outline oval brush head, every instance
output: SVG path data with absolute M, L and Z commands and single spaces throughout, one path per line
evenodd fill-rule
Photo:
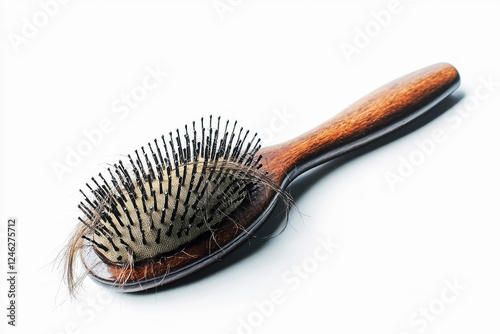
M 133 155 L 128 155 L 128 167 L 121 160 L 108 170 L 108 179 L 99 173 L 99 181 L 92 177 L 92 185 L 86 183 L 88 195 L 80 189 L 84 199 L 77 207 L 83 212 L 80 223 L 67 249 L 66 275 L 71 292 L 76 288 L 78 281 L 74 274 L 75 256 L 80 253 L 87 270 L 92 277 L 102 281 L 102 274 L 96 274 L 103 269 L 114 274 L 108 282 L 124 289 L 125 284 L 163 275 L 165 269 L 155 269 L 155 263 L 184 250 L 186 246 L 201 236 L 210 239 L 221 222 L 229 221 L 243 204 L 259 186 L 266 183 L 267 176 L 259 171 L 261 156 L 256 156 L 261 145 L 256 133 L 250 140 L 247 131 L 236 129 L 237 121 L 230 126 L 228 120 L 222 130 L 219 116 L 214 127 L 210 116 L 208 128 L 205 128 L 202 117 L 200 130 L 193 121 L 191 134 L 186 124 L 183 135 L 177 130 L 175 136 L 170 132 L 168 139 L 164 136 L 147 145 L 149 149 L 142 148 Z M 143 266 L 149 269 L 138 275 L 134 269 Z

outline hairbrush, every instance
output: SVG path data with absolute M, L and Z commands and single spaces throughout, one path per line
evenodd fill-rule
M 326 122 L 299 137 L 274 146 L 261 148 L 259 139 L 233 123 L 210 117 L 157 139 L 110 167 L 106 173 L 91 179 L 82 193 L 83 199 L 78 206 L 82 213 L 77 227 L 68 244 L 65 254 L 65 276 L 70 292 L 74 292 L 86 274 L 99 283 L 126 292 L 145 290 L 177 280 L 217 260 L 248 238 L 267 218 L 280 197 L 289 205 L 292 198 L 283 190 L 299 175 L 312 168 L 356 149 L 404 125 L 424 113 L 458 88 L 460 79 L 457 69 L 446 63 L 438 63 L 397 79 L 372 92 Z M 81 259 L 85 275 L 76 275 L 76 269 Z

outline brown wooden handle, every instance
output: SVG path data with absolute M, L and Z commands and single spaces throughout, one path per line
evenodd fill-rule
M 455 90 L 460 85 L 460 78 L 458 72 L 452 65 L 445 63 L 439 63 L 414 72 L 393 81 L 374 91 L 358 101 L 331 119 L 312 130 L 296 138 L 278 145 L 268 147 L 263 149 L 263 163 L 270 175 L 276 176 L 275 181 L 279 184 L 284 185 L 303 172 L 371 141 L 407 123 L 431 108 Z

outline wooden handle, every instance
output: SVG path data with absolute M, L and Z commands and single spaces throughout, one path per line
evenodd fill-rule
M 387 84 L 361 99 L 331 119 L 312 130 L 296 138 L 281 144 L 269 147 L 263 149 L 263 163 L 270 175 L 276 176 L 275 180 L 278 184 L 285 185 L 303 172 L 371 141 L 407 123 L 431 108 L 455 90 L 460 85 L 460 78 L 456 69 L 448 63 L 438 63 L 406 75 Z

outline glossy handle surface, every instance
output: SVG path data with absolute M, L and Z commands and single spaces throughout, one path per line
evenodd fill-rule
M 414 72 L 388 83 L 359 100 L 337 115 L 319 126 L 300 136 L 284 143 L 262 149 L 264 164 L 271 175 L 277 175 L 275 181 L 280 184 L 288 183 L 303 172 L 380 137 L 385 134 L 398 128 L 424 113 L 454 91 L 460 85 L 460 76 L 454 67 L 446 63 L 439 63 Z

